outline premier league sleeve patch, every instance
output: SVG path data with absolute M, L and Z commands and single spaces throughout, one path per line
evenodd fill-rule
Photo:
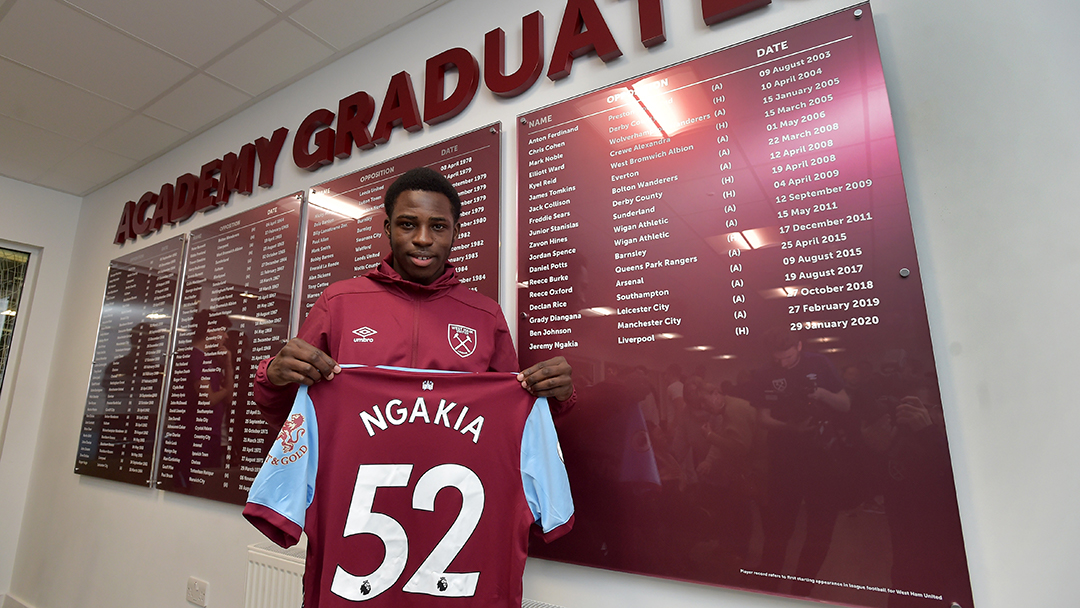
M 476 346 L 476 330 L 465 326 L 454 324 L 448 324 L 448 340 L 452 350 L 462 358 L 467 358 L 475 352 Z

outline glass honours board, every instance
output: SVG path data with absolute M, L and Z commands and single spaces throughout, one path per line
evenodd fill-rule
M 558 425 L 578 511 L 574 533 L 549 546 L 532 546 L 534 555 L 608 568 L 861 606 L 973 605 L 914 241 L 870 6 L 864 4 L 526 114 L 518 131 L 519 276 L 519 350 L 522 367 L 561 353 L 573 363 L 580 402 Z
M 288 338 L 301 224 L 301 196 L 297 194 L 233 216 L 174 239 L 117 259 L 111 268 L 76 471 L 149 485 L 153 479 L 159 488 L 242 505 L 273 436 L 254 402 L 254 377 L 260 360 L 273 355 Z M 387 186 L 401 173 L 415 166 L 428 166 L 448 177 L 462 198 L 461 231 L 451 255 L 463 283 L 494 298 L 498 293 L 500 128 L 496 123 L 323 185 L 313 190 L 307 213 L 306 261 L 303 280 L 304 313 L 330 281 L 354 277 L 377 265 L 389 251 L 381 236 L 382 197 Z M 154 379 L 113 375 L 137 357 L 139 373 Z M 165 373 L 169 373 L 167 399 L 162 396 Z M 141 451 L 130 467 L 133 445 Z M 130 332 L 130 353 L 124 345 Z
M 166 405 L 158 488 L 242 505 L 276 431 L 263 420 L 253 400 L 253 381 L 260 360 L 275 353 L 288 336 L 301 208 L 300 195 L 292 195 L 192 231 L 179 315 L 176 354 Z
M 171 326 L 177 295 L 185 243 L 184 237 L 178 236 L 115 259 L 110 263 L 75 469 L 76 473 L 146 486 L 150 484 L 157 438 L 158 418 L 171 340 Z
M 462 283 L 493 299 L 498 299 L 498 268 L 500 181 L 500 130 L 498 124 L 493 124 L 317 186 L 312 191 L 307 222 L 308 235 L 305 272 L 302 290 L 302 319 L 328 284 L 361 275 L 374 268 L 389 254 L 389 245 L 383 234 L 383 199 L 388 186 L 407 170 L 421 166 L 430 167 L 448 178 L 458 193 L 462 203 L 460 223 L 461 230 L 449 257 Z

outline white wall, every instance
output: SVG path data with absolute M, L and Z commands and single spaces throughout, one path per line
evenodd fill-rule
M 51 363 L 57 338 L 57 324 L 65 292 L 81 201 L 76 197 L 0 177 L 0 244 L 32 253 L 31 270 L 36 266 L 36 282 L 29 272 L 16 325 L 16 334 L 24 338 L 13 343 L 0 405 L 0 504 L 0 569 L 0 595 L 10 587 L 28 489 L 31 484 L 33 458 L 44 411 Z
M 877 0 L 873 7 L 905 175 L 937 357 L 977 606 L 984 608 L 1071 605 L 1073 571 L 1080 563 L 1080 520 L 1071 513 L 1080 495 L 1079 450 L 1072 431 L 1080 422 L 1080 410 L 1069 390 L 1080 334 L 1074 315 L 1080 252 L 1080 199 L 1072 179 L 1080 173 L 1080 68 L 1080 38 L 1072 31 L 1080 16 L 1075 0 L 1052 0 L 1024 5 L 973 1 Z M 123 203 L 283 125 L 294 130 L 308 113 L 362 88 L 380 100 L 392 73 L 408 69 L 421 94 L 424 60 L 448 48 L 461 45 L 481 57 L 484 32 L 501 25 L 515 42 L 521 17 L 537 8 L 545 14 L 546 49 L 550 52 L 565 3 L 561 0 L 510 1 L 457 0 L 271 98 L 145 168 L 85 198 L 59 328 L 64 344 L 56 350 L 45 388 L 47 396 L 10 593 L 34 608 L 186 607 L 183 585 L 190 574 L 209 580 L 212 607 L 243 605 L 245 545 L 261 539 L 232 506 L 73 475 L 72 471 L 107 261 L 133 248 L 110 244 Z M 592 56 L 576 60 L 571 77 L 556 84 L 545 79 L 514 100 L 498 100 L 483 90 L 465 113 L 449 122 L 413 135 L 396 130 L 389 144 L 310 174 L 294 168 L 287 147 L 277 166 L 277 186 L 183 225 L 184 230 L 499 119 L 505 127 L 504 198 L 510 200 L 516 178 L 513 146 L 517 114 L 847 6 L 843 0 L 774 0 L 769 8 L 711 29 L 702 25 L 693 1 L 665 1 L 668 41 L 652 51 L 640 48 L 634 1 L 597 0 L 625 55 L 607 66 Z M 574 608 L 601 606 L 800 606 L 803 602 L 536 561 L 526 573 L 526 596 Z M 515 240 L 513 207 L 505 207 L 503 225 L 503 282 L 510 297 Z

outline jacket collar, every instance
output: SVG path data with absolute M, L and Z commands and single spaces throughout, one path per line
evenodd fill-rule
M 383 260 L 378 267 L 371 271 L 366 275 L 369 279 L 401 290 L 407 293 L 416 294 L 426 293 L 428 297 L 439 295 L 460 283 L 453 265 L 447 261 L 445 271 L 441 276 L 429 285 L 424 285 L 409 281 L 401 277 L 390 265 L 392 258 L 389 254 Z

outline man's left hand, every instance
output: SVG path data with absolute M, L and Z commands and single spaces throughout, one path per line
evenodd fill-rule
M 896 422 L 897 426 L 902 426 L 914 432 L 920 431 L 932 425 L 932 420 L 927 407 L 917 396 L 907 396 L 902 399 L 900 404 L 896 407 L 895 414 Z
M 518 373 L 517 380 L 533 395 L 539 397 L 551 397 L 559 401 L 565 401 L 570 398 L 574 391 L 571 375 L 572 369 L 563 356 L 558 356 L 536 364 Z

